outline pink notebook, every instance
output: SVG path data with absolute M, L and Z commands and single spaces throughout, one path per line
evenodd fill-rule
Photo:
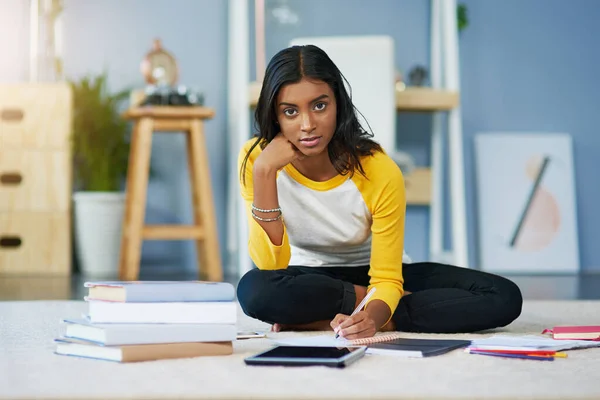
M 589 340 L 600 341 L 600 325 L 598 326 L 557 326 L 551 329 L 546 329 L 541 333 L 551 333 L 554 339 L 573 340 Z

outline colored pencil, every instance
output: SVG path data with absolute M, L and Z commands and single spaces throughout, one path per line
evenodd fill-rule
M 544 356 L 544 355 L 562 358 L 567 358 L 567 353 L 545 350 L 496 350 L 480 348 L 469 348 L 468 351 L 488 352 L 495 353 L 518 354 L 533 355 Z
M 480 351 L 469 351 L 470 354 L 483 355 L 499 357 L 511 358 L 528 359 L 532 360 L 549 361 L 553 361 L 555 357 L 546 355 L 547 356 L 534 356 L 525 354 L 503 353 L 486 352 Z

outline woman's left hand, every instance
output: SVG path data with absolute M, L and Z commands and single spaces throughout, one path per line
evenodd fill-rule
M 377 331 L 376 322 L 367 311 L 361 311 L 352 316 L 341 314 L 337 314 L 330 324 L 332 328 L 339 336 L 349 340 L 374 336 Z

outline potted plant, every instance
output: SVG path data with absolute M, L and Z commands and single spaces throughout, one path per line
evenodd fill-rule
M 118 273 L 118 268 L 125 197 L 123 186 L 128 164 L 129 148 L 129 123 L 120 116 L 122 102 L 128 98 L 129 90 L 109 94 L 106 73 L 97 76 L 87 77 L 71 83 L 73 94 L 73 122 L 72 141 L 74 192 L 74 237 L 77 260 L 82 274 L 97 277 L 115 277 Z

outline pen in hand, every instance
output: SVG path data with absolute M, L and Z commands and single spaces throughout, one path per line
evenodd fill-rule
M 374 286 L 366 295 L 352 313 L 351 316 L 353 316 L 362 310 L 362 309 L 367 302 L 372 296 L 376 290 Z M 339 324 L 335 331 L 336 332 L 335 337 L 337 340 L 339 337 L 339 332 L 338 334 L 339 328 Z

